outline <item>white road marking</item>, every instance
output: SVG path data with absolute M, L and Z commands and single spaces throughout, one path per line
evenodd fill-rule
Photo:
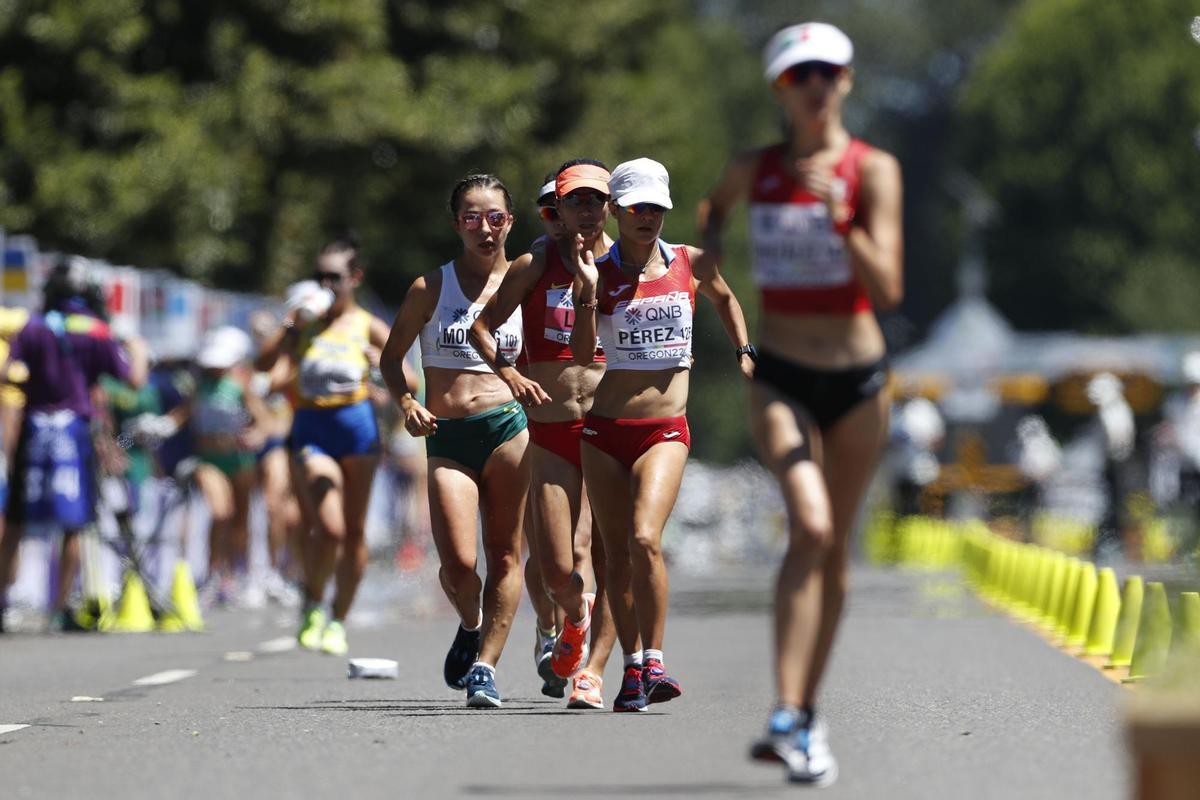
M 103 702 L 105 698 L 98 697 L 78 695 L 71 698 L 69 702 Z
M 137 686 L 154 686 L 167 684 L 183 680 L 191 677 L 196 674 L 196 670 L 188 669 L 174 669 L 157 673 L 134 680 L 132 683 Z
M 27 724 L 0 724 L 0 735 L 17 731 L 29 727 Z
M 288 636 L 270 640 L 260 643 L 257 648 L 260 653 L 276 653 L 289 651 L 296 648 L 297 644 L 295 637 Z
M 225 653 L 223 657 L 225 661 L 234 662 L 246 662 L 251 661 L 254 657 L 254 653 L 247 651 L 231 651 Z

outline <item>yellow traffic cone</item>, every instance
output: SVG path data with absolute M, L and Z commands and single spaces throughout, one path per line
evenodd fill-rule
M 1112 653 L 1117 625 L 1121 609 L 1121 599 L 1114 571 L 1109 567 L 1104 567 L 1099 572 L 1095 604 L 1083 654 L 1092 663 L 1098 667 L 1104 667 Z
M 197 631 L 203 630 L 204 626 L 195 584 L 188 563 L 180 558 L 175 566 L 170 596 L 171 608 L 162 621 L 160 629 L 166 632 Z
M 1076 601 L 1072 614 L 1070 626 L 1067 635 L 1066 647 L 1076 650 L 1084 646 L 1095 606 L 1098 581 L 1095 566 L 1090 562 L 1083 562 L 1080 570 Z
M 1167 660 L 1172 634 L 1172 622 L 1165 587 L 1161 582 L 1148 582 L 1146 586 L 1146 594 L 1136 642 L 1131 658 L 1129 674 L 1125 681 L 1134 682 L 1161 671 Z
M 121 596 L 112 630 L 119 632 L 146 632 L 154 630 L 155 624 L 146 590 L 140 578 L 135 572 L 127 571 Z
M 1115 632 L 1112 653 L 1105 668 L 1111 672 L 1113 678 L 1119 680 L 1127 675 L 1137 637 L 1143 602 L 1144 590 L 1143 579 L 1137 575 L 1127 578 L 1122 596 L 1120 612 Z

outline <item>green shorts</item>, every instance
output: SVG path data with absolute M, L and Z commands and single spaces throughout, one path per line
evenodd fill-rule
M 255 454 L 247 451 L 232 450 L 234 451 L 217 451 L 196 453 L 200 463 L 212 465 L 231 479 L 241 472 L 255 467 Z
M 527 427 L 527 420 L 523 408 L 515 400 L 484 412 L 466 417 L 453 419 L 437 418 L 437 432 L 427 437 L 426 452 L 428 458 L 445 458 L 456 462 L 480 475 L 489 457 L 497 448 L 517 435 Z

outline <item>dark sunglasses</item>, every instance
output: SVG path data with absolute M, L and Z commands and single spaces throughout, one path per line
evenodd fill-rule
M 557 209 L 553 206 L 538 206 L 539 217 L 544 221 L 551 222 L 559 221 L 559 215 Z
M 591 208 L 596 208 L 602 206 L 610 200 L 608 196 L 593 192 L 587 192 L 585 193 L 573 193 L 561 198 L 560 199 L 564 206 L 574 209 L 586 207 Z
M 324 271 L 318 270 L 313 273 L 313 280 L 321 284 L 330 283 L 339 285 L 346 276 L 342 273 L 330 271 Z
M 497 210 L 485 212 L 469 212 L 463 213 L 460 217 L 461 222 L 467 230 L 472 231 L 480 229 L 485 218 L 490 228 L 495 229 L 501 228 L 506 224 L 510 217 L 509 213 Z
M 803 84 L 808 81 L 811 75 L 815 73 L 826 81 L 831 81 L 838 77 L 845 71 L 846 67 L 826 62 L 816 61 L 809 61 L 793 65 L 780 74 L 776 81 L 776 85 L 783 87 Z
M 642 203 L 636 203 L 626 206 L 619 206 L 626 214 L 635 216 L 649 213 L 654 214 L 661 214 L 665 213 L 666 209 L 660 205 L 646 202 Z

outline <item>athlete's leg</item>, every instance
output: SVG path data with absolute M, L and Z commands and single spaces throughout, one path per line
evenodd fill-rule
M 334 571 L 340 548 L 346 538 L 345 521 L 343 509 L 343 493 L 344 481 L 341 469 L 336 461 L 326 454 L 311 453 L 304 456 L 299 471 L 303 482 L 302 487 L 313 513 L 313 532 L 306 581 L 306 601 L 311 604 L 320 604 L 323 600 L 328 582 Z
M 340 461 L 344 482 L 342 505 L 345 535 L 341 555 L 336 568 L 336 588 L 332 606 L 332 618 L 339 621 L 344 620 L 351 606 L 359 584 L 365 571 L 368 555 L 365 537 L 365 525 L 368 506 L 376 468 L 379 460 L 377 455 L 344 456 Z
M 886 391 L 860 403 L 823 434 L 824 473 L 832 507 L 833 535 L 830 549 L 823 565 L 820 622 L 803 696 L 804 705 L 812 705 L 830 653 L 844 603 L 848 579 L 848 541 L 861 501 L 875 470 L 887 436 L 890 396 Z
M 481 475 L 481 507 L 483 514 L 483 544 L 486 567 L 486 579 L 483 590 L 483 626 L 479 660 L 496 667 L 511 627 L 521 593 L 521 538 L 524 509 L 529 483 L 529 466 L 527 458 L 528 432 L 524 430 L 498 447 L 488 458 Z
M 53 601 L 52 610 L 56 613 L 65 611 L 72 587 L 78 574 L 81 562 L 81 538 L 77 529 L 67 529 L 63 531 L 55 595 Z
M 641 650 L 637 617 L 634 610 L 631 580 L 630 542 L 633 523 L 633 500 L 631 492 L 629 471 L 612 456 L 585 442 L 581 447 L 585 483 L 588 487 L 592 513 L 603 541 L 605 556 L 606 593 L 617 636 L 625 653 L 630 654 Z
M 428 485 L 432 532 L 440 562 L 439 579 L 447 597 L 456 610 L 465 628 L 476 629 L 480 624 L 482 582 L 476 572 L 477 556 L 476 536 L 479 502 L 479 487 L 473 472 L 449 459 L 435 457 L 429 459 L 429 476 Z
M 288 454 L 284 447 L 275 447 L 266 453 L 259 462 L 258 471 L 259 484 L 266 510 L 268 525 L 267 535 L 270 566 L 276 570 L 281 570 L 286 561 L 297 562 L 301 556 L 293 531 L 299 523 L 299 511 L 296 500 L 290 489 Z M 290 554 L 290 560 L 284 556 Z
M 775 599 L 775 670 L 779 703 L 801 707 L 814 656 L 820 619 L 822 567 L 833 538 L 830 502 L 819 463 L 821 443 L 815 427 L 807 413 L 788 402 L 768 387 L 756 382 L 750 389 L 751 427 L 763 464 L 776 476 L 784 497 L 788 528 L 788 546 L 777 576 Z
M 662 649 L 668 598 L 668 579 L 661 546 L 663 529 L 676 501 L 688 455 L 688 448 L 679 442 L 665 442 L 654 445 L 635 462 L 630 477 L 631 490 L 634 500 L 630 550 L 632 567 L 632 583 L 639 630 L 643 647 L 658 650 Z
M 249 565 L 249 515 L 251 496 L 255 481 L 255 470 L 247 468 L 236 473 L 229 481 L 232 489 L 233 511 L 230 527 L 230 558 L 232 569 L 246 569 Z
M 528 552 L 524 567 L 524 579 L 526 591 L 535 612 L 537 626 L 540 631 L 551 632 L 557 629 L 557 620 L 556 607 L 543 582 L 537 547 L 537 536 L 534 531 L 533 510 L 534 503 L 527 501 L 523 521 L 524 539 Z
M 575 523 L 579 516 L 582 487 L 582 475 L 570 462 L 555 454 L 536 445 L 531 445 L 530 450 L 531 471 L 530 500 L 533 505 L 534 530 L 537 540 L 536 547 L 542 578 L 550 595 L 572 622 L 579 623 L 587 613 L 583 598 L 583 579 L 575 569 L 574 537 Z
M 209 574 L 227 573 L 231 566 L 231 529 L 234 511 L 233 488 L 228 478 L 214 465 L 202 462 L 195 470 L 194 479 L 209 510 L 210 516 L 209 549 Z
M 598 677 L 602 676 L 616 640 L 616 630 L 608 601 L 606 568 L 607 560 L 604 541 L 591 510 L 585 483 L 579 523 L 576 529 L 577 540 L 586 539 L 589 544 L 589 564 L 596 598 L 592 613 L 590 651 L 585 669 Z M 580 536 L 582 530 L 586 530 L 586 536 Z M 585 581 L 589 575 L 584 571 Z M 577 556 L 577 570 L 580 563 Z M 634 647 L 640 649 L 640 644 Z
M 298 577 L 301 587 L 307 586 L 307 577 L 313 569 L 312 563 L 315 556 L 313 534 L 315 527 L 316 509 L 313 501 L 305 487 L 302 455 L 288 451 L 288 469 L 289 489 L 296 502 L 299 517 L 297 526 L 292 532 L 292 546 L 297 554 L 295 573 L 294 577 Z

